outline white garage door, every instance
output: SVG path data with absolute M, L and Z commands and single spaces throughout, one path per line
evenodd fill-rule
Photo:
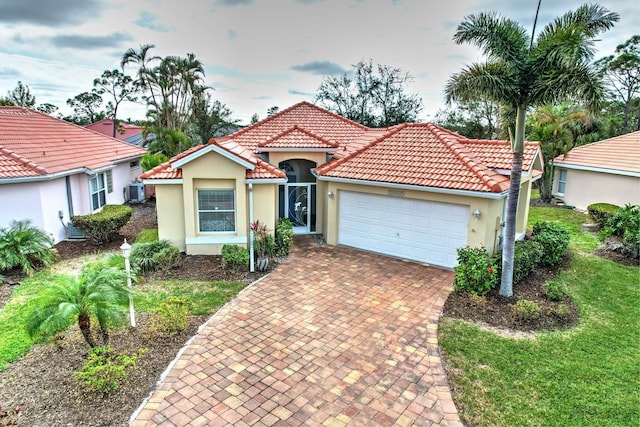
M 339 192 L 339 244 L 445 267 L 454 267 L 457 263 L 457 248 L 466 246 L 467 242 L 469 207 L 465 205 L 460 205 L 351 192 Z

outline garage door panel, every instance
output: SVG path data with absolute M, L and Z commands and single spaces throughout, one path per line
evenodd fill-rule
M 458 205 L 412 199 L 407 199 L 353 192 L 339 192 L 339 233 L 338 240 L 340 244 L 441 266 L 455 267 L 457 255 L 456 248 L 466 246 L 468 229 L 469 207 L 465 205 Z

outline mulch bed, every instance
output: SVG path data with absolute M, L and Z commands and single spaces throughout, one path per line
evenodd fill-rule
M 0 405 L 5 408 L 21 407 L 19 425 L 32 426 L 126 426 L 130 416 L 153 389 L 161 374 L 183 346 L 209 316 L 191 316 L 189 326 L 182 332 L 172 337 L 146 334 L 149 316 L 137 313 L 137 328 L 124 327 L 110 332 L 110 344 L 114 349 L 131 354 L 143 347 L 149 351 L 136 363 L 136 367 L 122 387 L 107 396 L 97 392 L 88 392 L 72 374 L 81 369 L 89 349 L 75 324 L 54 343 L 47 345 L 36 345 L 23 357 L 0 373 Z M 182 260 L 174 269 L 150 273 L 144 277 L 143 281 L 176 279 L 206 281 L 225 280 L 248 284 L 265 275 L 270 271 L 253 273 L 221 267 L 221 256 L 183 256 Z M 60 260 L 70 260 L 101 252 L 120 252 L 119 248 L 125 238 L 132 242 L 141 229 L 155 228 L 155 203 L 133 204 L 133 214 L 130 222 L 121 229 L 119 239 L 97 248 L 85 240 L 65 241 L 56 245 Z M 24 276 L 18 269 L 2 273 L 11 284 L 0 282 L 0 308 L 5 303 Z M 270 266 L 272 270 L 278 264 L 276 259 Z

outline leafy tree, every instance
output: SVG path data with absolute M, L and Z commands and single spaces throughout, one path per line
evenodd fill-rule
M 51 115 L 56 112 L 59 108 L 55 105 L 48 103 L 44 103 L 39 105 L 38 105 L 36 109 L 40 112 L 45 113 L 43 114 Z
M 447 129 L 451 130 L 469 138 L 478 139 L 494 139 L 498 137 L 499 106 L 495 102 L 482 100 L 457 103 L 454 108 L 440 110 L 437 112 L 433 122 Z
M 500 16 L 494 12 L 476 14 L 467 16 L 457 28 L 454 39 L 457 44 L 470 43 L 481 49 L 487 58 L 486 63 L 475 63 L 452 75 L 446 85 L 445 91 L 448 102 L 487 99 L 506 105 L 517 116 L 510 130 L 513 158 L 506 212 L 502 271 L 500 295 L 509 297 L 513 295 L 512 288 L 516 217 L 522 170 L 526 111 L 529 107 L 559 102 L 566 98 L 582 101 L 592 110 L 596 110 L 601 106 L 604 96 L 604 86 L 599 74 L 591 64 L 594 52 L 594 37 L 612 27 L 620 19 L 618 15 L 599 5 L 584 5 L 557 18 L 547 25 L 538 36 L 534 38 L 535 24 L 531 35 L 516 21 Z
M 277 106 L 273 106 L 269 108 L 268 107 L 267 113 L 267 117 L 268 117 L 275 114 L 279 111 L 279 107 Z
M 125 308 L 128 303 L 129 290 L 126 285 L 127 274 L 122 268 L 118 268 L 105 262 L 94 262 L 83 266 L 78 276 L 60 276 L 55 283 L 40 296 L 29 303 L 27 307 L 28 313 L 26 323 L 26 329 L 31 337 L 41 337 L 49 340 L 57 334 L 66 330 L 75 319 L 87 344 L 92 348 L 96 346 L 91 329 L 92 318 L 96 318 L 100 328 L 103 345 L 109 344 L 108 328 L 121 322 L 125 316 Z
M 17 221 L 10 221 L 9 227 L 0 229 L 0 271 L 7 270 L 17 267 L 21 268 L 24 273 L 29 274 L 33 273 L 35 265 L 49 265 L 55 261 L 56 255 L 53 249 L 53 241 L 49 235 L 45 232 L 32 224 L 29 220 Z
M 583 129 L 591 124 L 592 116 L 586 111 L 569 103 L 565 103 L 557 105 L 549 105 L 538 107 L 529 118 L 528 123 L 530 129 L 528 139 L 539 141 L 544 160 L 544 169 L 540 185 L 540 198 L 546 202 L 550 202 L 552 198 L 552 187 L 554 176 L 553 159 L 562 154 L 566 155 L 573 147 L 579 134 L 584 133 Z
M 354 66 L 353 78 L 349 77 L 346 73 L 341 76 L 326 76 L 317 90 L 316 99 L 327 109 L 350 119 L 371 127 L 386 127 L 405 122 L 415 121 L 422 108 L 422 101 L 417 94 L 405 94 L 405 85 L 412 80 L 412 76 L 398 68 L 382 65 L 373 66 L 372 60 L 367 62 L 361 61 Z
M 238 128 L 239 120 L 230 118 L 233 113 L 226 105 L 218 101 L 212 101 L 211 97 L 206 88 L 201 87 L 196 90 L 192 102 L 192 110 L 190 124 L 191 128 L 190 131 L 195 137 L 194 139 L 201 144 L 205 144 L 213 137 L 226 135 Z
M 250 123 L 251 124 L 257 123 L 260 119 L 258 114 L 256 113 L 255 113 L 251 116 Z
M 97 92 L 83 92 L 66 101 L 69 106 L 73 108 L 75 115 L 72 117 L 65 117 L 65 120 L 73 122 L 80 125 L 84 125 L 94 123 L 105 118 L 107 114 L 103 111 L 99 111 L 103 101 L 102 97 Z
M 15 106 L 14 102 L 9 98 L 7 97 L 0 97 L 0 106 Z
M 15 106 L 19 106 L 29 108 L 33 108 L 36 103 L 36 98 L 31 93 L 28 85 L 23 85 L 22 81 L 18 81 L 16 88 L 9 92 L 7 97 Z
M 136 102 L 137 98 L 138 87 L 130 76 L 124 74 L 115 68 L 114 70 L 105 70 L 99 78 L 94 79 L 94 93 L 101 96 L 106 93 L 110 95 L 111 99 L 107 105 L 108 114 L 113 122 L 113 130 L 112 135 L 115 139 L 117 131 L 117 114 L 119 106 L 123 101 Z
M 144 171 L 148 171 L 161 164 L 167 161 L 168 157 L 162 153 L 147 153 L 142 156 L 140 165 Z
M 624 111 L 622 129 L 623 134 L 629 132 L 629 122 L 631 105 L 634 99 L 640 92 L 640 35 L 634 35 L 624 43 L 616 47 L 615 51 L 615 55 L 608 56 L 601 59 L 596 63 L 601 69 L 605 76 L 608 84 L 615 98 L 621 101 L 624 106 Z M 640 130 L 640 107 L 638 110 L 637 123 L 634 130 Z

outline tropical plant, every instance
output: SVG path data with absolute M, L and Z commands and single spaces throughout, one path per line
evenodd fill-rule
M 458 264 L 455 268 L 454 290 L 458 292 L 465 292 L 476 295 L 485 295 L 494 288 L 497 283 L 497 269 L 487 251 L 485 247 L 466 247 L 457 249 L 457 258 Z
M 130 370 L 134 368 L 138 359 L 146 354 L 147 348 L 142 348 L 129 356 L 124 352 L 117 352 L 110 346 L 93 347 L 89 352 L 88 358 L 84 362 L 81 371 L 74 372 L 74 376 L 86 387 L 91 390 L 101 392 L 106 395 L 118 389 L 126 379 Z
M 131 264 L 134 269 L 142 273 L 158 270 L 164 270 L 174 267 L 180 260 L 180 251 L 175 247 L 171 246 L 169 241 L 163 239 L 145 243 L 135 243 L 132 248 L 131 257 Z
M 156 153 L 147 153 L 142 156 L 141 161 L 141 166 L 144 171 L 148 171 L 161 164 L 167 161 L 168 157 L 164 154 L 160 152 Z
M 640 205 L 627 204 L 621 208 L 608 220 L 607 224 L 602 233 L 604 238 L 614 235 L 619 236 L 624 246 L 623 251 L 628 255 L 634 258 L 640 258 Z
M 91 329 L 92 318 L 96 318 L 100 328 L 103 345 L 109 344 L 108 328 L 121 323 L 125 316 L 123 308 L 128 305 L 130 291 L 127 285 L 127 273 L 121 268 L 109 266 L 107 262 L 92 262 L 84 265 L 78 275 L 65 275 L 57 276 L 53 285 L 26 305 L 27 314 L 26 329 L 30 336 L 35 339 L 49 340 L 67 329 L 75 319 L 87 344 L 92 348 L 96 346 Z
M 0 229 L 0 271 L 7 270 L 17 267 L 21 268 L 25 274 L 31 274 L 37 265 L 47 266 L 54 262 L 56 258 L 56 253 L 53 247 L 53 241 L 51 237 L 42 230 L 35 226 L 33 226 L 29 220 L 17 221 L 10 221 L 9 227 Z
M 612 27 L 620 17 L 601 6 L 593 4 L 582 6 L 553 20 L 535 38 L 535 23 L 531 35 L 516 21 L 502 17 L 493 12 L 468 15 L 457 29 L 453 39 L 457 44 L 469 43 L 479 47 L 487 57 L 486 63 L 475 63 L 452 75 L 444 88 L 448 102 L 488 99 L 504 105 L 515 117 L 515 123 L 509 126 L 513 157 L 505 220 L 504 247 L 500 295 L 511 297 L 513 293 L 513 266 L 517 211 L 521 180 L 526 113 L 529 107 L 556 103 L 568 98 L 584 103 L 592 111 L 597 110 L 604 98 L 604 86 L 599 73 L 589 62 L 594 56 L 594 37 Z
M 592 117 L 588 112 L 581 108 L 566 102 L 558 105 L 546 105 L 538 107 L 530 117 L 528 123 L 530 130 L 528 139 L 539 141 L 544 161 L 544 169 L 539 185 L 541 201 L 549 202 L 553 199 L 552 188 L 554 177 L 553 159 L 558 156 L 567 154 L 573 147 L 578 137 L 581 133 L 582 127 L 591 125 Z
M 288 218 L 279 218 L 276 225 L 275 236 L 275 254 L 279 256 L 285 256 L 289 254 L 291 247 L 293 243 L 293 226 L 292 221 Z
M 259 260 L 272 256 L 275 248 L 275 242 L 272 234 L 270 234 L 266 225 L 262 224 L 257 220 L 250 224 L 250 231 L 253 232 L 253 246 Z

